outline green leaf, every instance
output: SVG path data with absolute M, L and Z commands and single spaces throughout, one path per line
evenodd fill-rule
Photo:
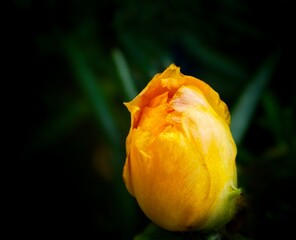
M 233 135 L 234 139 L 237 144 L 240 144 L 251 121 L 255 110 L 258 104 L 258 102 L 266 85 L 271 78 L 274 67 L 278 59 L 278 51 L 265 60 L 259 68 L 257 72 L 251 80 L 250 83 L 242 93 L 235 106 L 231 114 L 232 118 L 231 123 L 231 131 Z
M 118 133 L 117 127 L 115 123 L 114 118 L 111 113 L 104 91 L 98 80 L 100 79 L 95 74 L 95 73 L 87 63 L 86 58 L 82 50 L 79 49 L 74 42 L 68 40 L 65 44 L 68 55 L 69 60 L 73 70 L 76 76 L 78 83 L 88 99 L 99 122 L 105 132 L 107 137 L 114 147 L 118 148 L 119 144 Z
M 112 57 L 115 63 L 118 73 L 120 79 L 122 83 L 125 94 L 128 99 L 131 100 L 137 95 L 137 91 L 134 85 L 134 82 L 131 75 L 129 70 L 128 65 L 122 53 L 119 49 L 114 49 L 112 52 Z

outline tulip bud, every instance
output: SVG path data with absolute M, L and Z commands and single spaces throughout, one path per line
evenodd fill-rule
M 229 127 L 230 123 L 230 115 L 226 104 L 220 98 L 218 94 L 206 83 L 196 78 L 182 74 L 179 67 L 172 64 L 162 73 L 155 75 L 145 88 L 130 102 L 124 103 L 131 114 L 131 126 L 126 141 L 126 160 L 123 171 L 123 178 L 128 191 L 135 197 L 140 207 L 147 217 L 162 228 L 173 231 L 205 230 L 214 230 L 223 226 L 232 219 L 236 211 L 236 203 L 241 191 L 237 187 L 237 178 L 235 161 L 237 150 Z

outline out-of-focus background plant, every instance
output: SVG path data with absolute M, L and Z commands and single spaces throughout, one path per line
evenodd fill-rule
M 182 73 L 200 78 L 211 85 L 228 105 L 232 115 L 232 131 L 238 146 L 237 162 L 239 185 L 245 191 L 245 202 L 237 217 L 229 224 L 229 234 L 222 237 L 229 239 L 263 239 L 278 235 L 284 237 L 293 232 L 293 221 L 295 217 L 296 144 L 295 123 L 295 79 L 293 7 L 289 0 L 275 1 L 240 1 L 228 0 L 206 1 L 201 0 L 151 1 L 118 0 L 98 1 L 14 0 L 11 19 L 13 68 L 11 81 L 13 85 L 9 94 L 15 116 L 13 130 L 14 154 L 22 161 L 15 167 L 21 171 L 17 174 L 16 187 L 12 191 L 17 193 L 15 206 L 17 210 L 13 217 L 14 232 L 39 238 L 54 237 L 89 239 L 134 239 L 182 239 L 182 236 L 154 230 L 133 199 L 126 190 L 121 177 L 122 168 L 125 160 L 125 138 L 129 129 L 130 120 L 128 112 L 122 103 L 131 100 L 148 82 L 156 73 L 161 72 L 172 62 L 181 67 Z

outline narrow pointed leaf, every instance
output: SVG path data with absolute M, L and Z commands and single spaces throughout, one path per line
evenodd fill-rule
M 112 56 L 116 66 L 120 80 L 121 80 L 123 86 L 124 92 L 127 98 L 131 100 L 132 99 L 136 96 L 137 92 L 135 87 L 133 83 L 133 80 L 131 75 L 126 61 L 121 51 L 117 49 L 114 49 L 112 52 Z
M 278 53 L 276 53 L 271 56 L 267 58 L 259 68 L 257 72 L 254 76 L 250 83 L 242 93 L 231 114 L 232 118 L 231 123 L 231 130 L 235 141 L 238 145 L 242 140 L 253 116 L 253 114 L 258 104 L 258 102 L 266 85 L 271 78 L 273 70 L 278 58 Z

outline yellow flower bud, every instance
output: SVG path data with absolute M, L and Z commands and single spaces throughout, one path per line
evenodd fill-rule
M 140 207 L 147 217 L 164 229 L 175 231 L 202 230 L 213 230 L 223 226 L 230 221 L 236 210 L 236 203 L 241 191 L 237 187 L 237 178 L 235 161 L 237 150 L 229 127 L 230 123 L 230 115 L 226 104 L 220 98 L 218 94 L 206 83 L 196 78 L 182 74 L 179 67 L 172 64 L 162 73 L 155 75 L 145 88 L 130 102 L 124 103 L 131 114 L 131 126 L 126 141 L 126 160 L 123 172 L 123 178 L 128 191 L 135 197 Z

